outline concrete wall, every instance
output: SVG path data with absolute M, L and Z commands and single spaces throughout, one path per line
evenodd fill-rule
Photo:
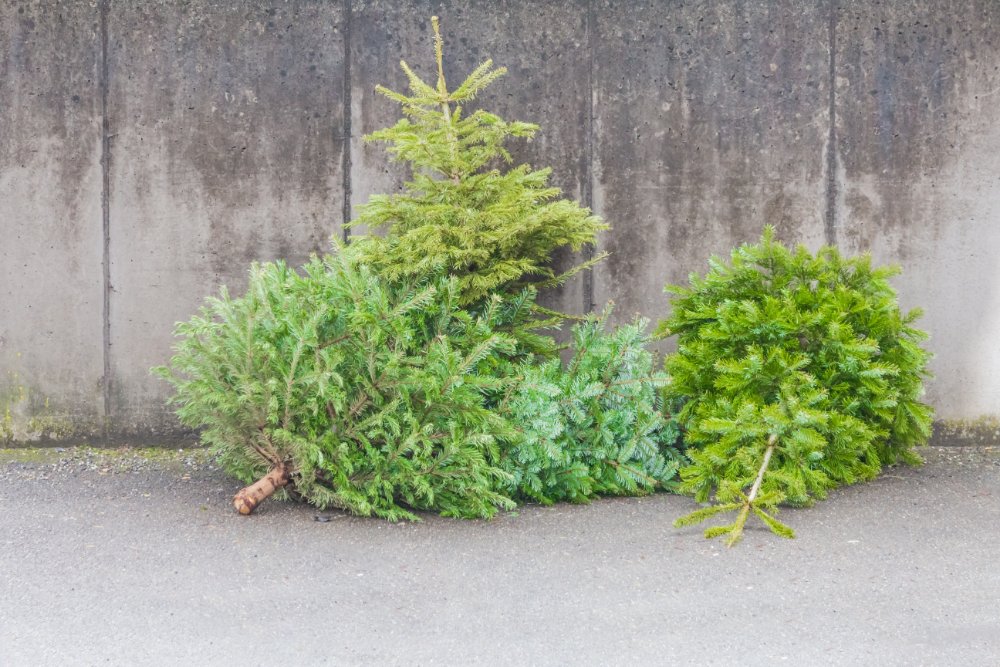
M 41 432 L 100 434 L 104 423 L 103 384 L 104 375 L 103 306 L 105 287 L 102 266 L 104 239 L 102 223 L 102 58 L 99 11 L 87 3 L 37 4 L 12 3 L 0 1 L 0 440 L 29 437 Z
M 638 312 L 656 320 L 667 310 L 662 286 L 704 269 L 706 257 L 757 237 L 767 222 L 788 242 L 831 243 L 905 266 L 896 283 L 904 306 L 923 305 L 935 357 L 929 394 L 947 435 L 1000 440 L 994 425 L 1000 411 L 1000 186 L 1000 6 L 994 2 L 801 0 L 693 2 L 584 0 L 428 1 L 233 0 L 143 1 L 0 0 L 0 440 L 166 441 L 184 435 L 164 403 L 169 387 L 148 375 L 148 368 L 169 358 L 172 328 L 222 283 L 241 290 L 248 262 L 283 257 L 295 263 L 322 249 L 369 194 L 396 189 L 406 174 L 360 137 L 397 119 L 396 107 L 373 93 L 376 82 L 402 89 L 401 58 L 430 75 L 429 15 L 442 16 L 451 82 L 488 56 L 511 70 L 480 102 L 503 116 L 541 123 L 538 139 L 515 150 L 518 159 L 555 167 L 555 184 L 602 215 L 615 227 L 600 243 L 613 256 L 591 275 L 547 297 L 552 304 L 578 313 L 613 298 L 620 320 Z

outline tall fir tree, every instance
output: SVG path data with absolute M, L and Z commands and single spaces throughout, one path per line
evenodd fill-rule
M 250 513 L 272 493 L 289 494 L 312 503 L 390 519 L 412 518 L 414 508 L 456 516 L 490 516 L 518 496 L 549 502 L 566 499 L 581 502 L 599 494 L 641 494 L 669 486 L 677 468 L 676 427 L 662 418 L 657 390 L 665 378 L 653 371 L 643 322 L 607 334 L 603 321 L 590 321 L 575 328 L 573 357 L 567 367 L 554 355 L 555 341 L 538 330 L 560 324 L 565 316 L 536 306 L 537 289 L 561 282 L 603 258 L 602 254 L 558 276 L 549 264 L 553 250 L 567 246 L 578 251 L 607 226 L 547 183 L 551 170 L 533 170 L 524 165 L 502 170 L 512 160 L 504 145 L 510 138 L 531 138 L 538 127 L 477 110 L 465 117 L 462 106 L 506 71 L 484 62 L 456 90 L 448 91 L 443 74 L 443 46 L 436 17 L 433 21 L 438 80 L 435 88 L 424 83 L 403 63 L 412 95 L 378 89 L 402 104 L 406 118 L 367 139 L 388 142 L 390 153 L 413 168 L 413 179 L 402 194 L 373 196 L 355 223 L 382 230 L 386 235 L 362 237 L 325 259 L 315 258 L 299 273 L 279 262 L 253 266 L 245 296 L 209 298 L 201 314 L 177 326 L 179 341 L 170 367 L 155 369 L 176 387 L 175 403 L 183 423 L 202 429 L 202 439 L 214 448 L 226 470 L 248 484 L 233 500 L 239 512 Z
M 550 263 L 554 251 L 565 246 L 577 250 L 595 242 L 596 234 L 607 227 L 596 216 L 575 202 L 560 197 L 560 190 L 549 184 L 551 169 L 534 170 L 525 164 L 503 169 L 513 160 L 505 145 L 512 138 L 531 139 L 539 126 L 519 121 L 509 122 L 480 108 L 468 114 L 464 106 L 507 71 L 488 60 L 476 68 L 456 89 L 449 90 L 444 76 L 443 47 L 437 17 L 432 18 L 437 74 L 436 86 L 424 82 L 404 61 L 400 63 L 409 83 L 409 96 L 378 86 L 377 91 L 401 105 L 405 117 L 393 126 L 367 135 L 366 140 L 386 143 L 394 159 L 409 164 L 413 176 L 400 194 L 372 196 L 351 224 L 386 233 L 356 238 L 363 261 L 391 280 L 410 279 L 428 275 L 448 274 L 457 278 L 463 305 L 477 304 L 494 293 L 515 294 L 527 287 L 541 288 L 555 286 L 604 258 L 603 253 L 557 276 Z

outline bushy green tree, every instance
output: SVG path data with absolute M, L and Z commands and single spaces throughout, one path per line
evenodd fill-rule
M 384 231 L 384 236 L 360 237 L 330 258 L 312 260 L 300 273 L 279 262 L 253 266 L 246 296 L 210 298 L 200 315 L 177 327 L 180 340 L 170 366 L 156 371 L 175 385 L 178 414 L 185 424 L 199 428 L 227 471 L 249 484 L 233 501 L 246 514 L 273 492 L 288 493 L 321 507 L 334 506 L 393 519 L 413 517 L 411 509 L 427 509 L 455 516 L 489 516 L 518 496 L 544 501 L 583 501 L 597 494 L 642 494 L 668 485 L 676 470 L 675 428 L 661 417 L 656 389 L 664 377 L 653 372 L 642 323 L 608 333 L 596 321 L 577 327 L 572 361 L 565 369 L 555 357 L 556 344 L 540 330 L 560 325 L 565 316 L 536 306 L 537 288 L 557 284 L 602 258 L 598 257 L 558 276 L 548 264 L 554 250 L 566 246 L 578 250 L 606 227 L 586 209 L 562 198 L 548 183 L 549 169 L 501 168 L 512 159 L 503 144 L 510 138 L 531 138 L 537 126 L 503 120 L 480 109 L 466 116 L 461 107 L 504 72 L 487 61 L 451 92 L 443 76 L 442 43 L 434 18 L 437 86 L 426 85 L 403 63 L 412 95 L 379 90 L 402 104 L 406 119 L 368 138 L 389 143 L 390 153 L 413 168 L 413 179 L 398 196 L 373 196 L 355 223 Z
M 352 224 L 386 232 L 384 237 L 366 236 L 355 239 L 364 261 L 389 280 L 408 280 L 441 273 L 457 277 L 462 305 L 475 304 L 495 294 L 519 294 L 525 286 L 543 287 L 555 285 L 604 257 L 600 255 L 558 276 L 549 265 L 554 250 L 567 246 L 576 251 L 593 242 L 598 231 L 607 228 L 589 210 L 561 197 L 559 189 L 548 185 L 551 169 L 533 170 L 525 164 L 504 170 L 501 165 L 512 161 L 504 144 L 511 138 L 531 138 L 539 127 L 525 122 L 509 122 L 480 109 L 467 114 L 462 106 L 473 101 L 477 94 L 507 71 L 487 61 L 475 69 L 454 91 L 447 88 L 443 70 L 443 43 L 434 17 L 437 81 L 435 87 L 422 81 L 404 61 L 401 65 L 409 81 L 409 96 L 378 86 L 377 91 L 401 104 L 405 117 L 392 127 L 372 133 L 365 139 L 385 143 L 395 160 L 409 164 L 413 175 L 400 194 L 372 196 Z
M 668 397 L 684 404 L 678 415 L 691 464 L 681 469 L 682 489 L 704 502 L 714 495 L 719 504 L 678 520 L 680 524 L 696 522 L 721 511 L 739 510 L 735 523 L 706 531 L 708 536 L 728 534 L 732 543 L 738 540 L 749 512 L 757 513 L 774 531 L 789 537 L 792 532 L 767 513 L 782 502 L 803 505 L 824 497 L 829 488 L 873 478 L 885 463 L 920 461 L 912 449 L 930 436 L 931 410 L 921 399 L 929 354 L 919 345 L 926 335 L 912 325 L 921 312 L 902 313 L 888 279 L 899 271 L 893 267 L 872 268 L 869 256 L 845 258 L 833 247 L 824 247 L 814 256 L 801 246 L 792 251 L 776 241 L 769 226 L 759 243 L 734 249 L 729 263 L 714 257 L 704 278 L 693 274 L 690 288 L 667 287 L 674 295 L 671 316 L 661 323 L 660 333 L 678 335 L 678 350 L 667 357 Z
M 647 349 L 646 321 L 639 321 L 607 333 L 604 319 L 575 325 L 570 360 L 565 364 L 557 358 L 538 365 L 525 365 L 516 387 L 498 409 L 510 422 L 515 434 L 503 450 L 502 467 L 510 474 L 505 487 L 514 496 L 548 504 L 558 501 L 586 502 L 596 495 L 641 495 L 672 486 L 681 455 L 673 448 L 678 432 L 675 424 L 663 417 L 658 389 L 666 383 L 666 375 L 653 371 L 653 357 Z
M 300 274 L 279 262 L 252 266 L 246 296 L 231 298 L 226 291 L 208 301 L 201 314 L 176 327 L 180 340 L 170 366 L 156 371 L 175 385 L 178 414 L 186 425 L 201 428 L 201 436 L 219 456 L 224 469 L 246 483 L 268 479 L 267 492 L 288 484 L 295 494 L 319 507 L 337 506 L 361 515 L 376 515 L 390 519 L 413 518 L 413 507 L 464 517 L 488 516 L 513 503 L 495 488 L 509 475 L 500 468 L 497 440 L 507 432 L 507 422 L 484 404 L 486 393 L 504 390 L 487 360 L 513 350 L 511 338 L 493 332 L 494 324 L 518 315 L 496 301 L 476 317 L 459 308 L 460 292 L 456 279 L 391 284 L 377 278 L 350 253 L 340 253 L 322 260 L 314 258 Z M 263 498 L 250 498 L 246 514 Z

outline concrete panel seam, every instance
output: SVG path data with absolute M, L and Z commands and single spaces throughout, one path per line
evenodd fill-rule
M 828 64 L 828 142 L 826 157 L 826 200 L 825 223 L 825 242 L 830 245 L 836 245 L 836 210 L 838 190 L 837 175 L 837 153 L 838 149 L 836 127 L 836 54 L 837 44 L 836 39 L 837 17 L 839 11 L 838 0 L 830 0 L 829 5 L 828 30 L 829 55 Z
M 344 19 L 343 38 L 344 42 L 343 89 L 343 135 L 344 139 L 342 143 L 342 186 L 343 190 L 342 227 L 342 239 L 347 244 L 350 235 L 347 226 L 351 219 L 352 203 L 352 151 L 352 71 L 351 67 L 352 53 L 352 0 L 344 0 Z
M 111 360 L 111 341 L 110 312 L 111 304 L 110 235 L 110 145 L 111 139 L 108 102 L 109 98 L 108 29 L 109 0 L 101 0 L 100 7 L 101 72 L 100 79 L 101 107 L 101 158 L 102 180 L 101 205 L 102 209 L 103 255 L 102 265 L 103 275 L 103 375 L 102 382 L 105 430 L 108 428 L 108 421 L 111 416 L 112 393 Z
M 585 138 L 585 160 L 584 171 L 581 175 L 581 193 L 584 205 L 593 210 L 594 204 L 594 133 L 595 129 L 594 78 L 595 52 L 594 35 L 596 28 L 596 15 L 594 5 L 595 0 L 588 0 L 587 6 L 586 23 L 588 58 L 587 107 L 587 124 Z M 593 267 L 583 273 L 583 307 L 586 314 L 595 310 L 595 279 Z M 587 261 L 595 257 L 596 248 L 590 245 L 583 252 Z

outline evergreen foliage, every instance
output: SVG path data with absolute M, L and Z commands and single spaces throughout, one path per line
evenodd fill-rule
M 279 262 L 253 265 L 245 296 L 209 298 L 199 315 L 177 326 L 178 343 L 170 367 L 153 369 L 173 384 L 178 415 L 185 424 L 199 429 L 228 472 L 248 484 L 233 501 L 245 515 L 276 490 L 311 503 L 389 519 L 414 518 L 413 508 L 464 517 L 487 517 L 513 504 L 512 498 L 583 502 L 598 494 L 642 494 L 671 486 L 681 456 L 673 447 L 678 427 L 663 418 L 658 391 L 666 377 L 654 371 L 644 321 L 607 333 L 604 319 L 575 327 L 572 358 L 566 367 L 556 357 L 555 341 L 538 330 L 559 325 L 566 317 L 536 305 L 537 288 L 555 285 L 604 257 L 597 257 L 559 276 L 548 266 L 553 251 L 565 245 L 577 251 L 605 227 L 600 220 L 547 184 L 550 172 L 521 165 L 502 172 L 499 165 L 512 159 L 503 144 L 510 138 L 531 138 L 537 126 L 503 120 L 482 110 L 464 116 L 462 106 L 505 71 L 487 61 L 451 92 L 443 76 L 442 43 L 434 18 L 437 86 L 426 85 L 405 65 L 411 96 L 378 89 L 402 105 L 406 118 L 367 139 L 387 142 L 395 159 L 411 164 L 414 178 L 400 195 L 372 197 L 355 222 L 386 233 L 357 239 L 347 248 L 307 264 L 300 273 Z
M 653 371 L 653 357 L 647 349 L 646 321 L 641 320 L 606 333 L 603 320 L 577 324 L 573 330 L 572 356 L 565 366 L 557 357 L 537 366 L 525 365 L 520 382 L 500 408 L 517 433 L 503 453 L 503 467 L 510 475 L 506 488 L 511 495 L 548 504 L 558 501 L 585 502 L 595 495 L 640 495 L 671 486 L 681 457 L 673 445 L 678 433 L 676 425 L 663 417 L 658 389 L 666 383 L 666 375 Z
M 431 275 L 450 274 L 458 279 L 461 305 L 475 304 L 496 293 L 517 294 L 526 286 L 543 287 L 556 285 L 603 258 L 602 254 L 558 276 L 548 264 L 554 251 L 567 245 L 575 251 L 594 242 L 597 232 L 606 228 L 589 210 L 559 196 L 560 190 L 548 184 L 551 169 L 534 170 L 523 164 L 504 171 L 498 165 L 513 161 L 504 144 L 511 138 L 531 138 L 539 127 L 525 122 L 508 122 L 481 109 L 466 115 L 462 105 L 472 102 L 479 93 L 507 71 L 487 61 L 475 69 L 461 85 L 449 92 L 444 77 L 442 40 L 434 17 L 437 81 L 434 87 L 421 80 L 405 62 L 400 63 L 409 81 L 409 96 L 379 86 L 376 90 L 402 106 L 405 117 L 394 126 L 373 133 L 365 139 L 386 143 L 395 160 L 409 164 L 414 173 L 401 194 L 373 196 L 360 210 L 359 216 L 352 224 L 386 232 L 385 237 L 367 236 L 356 240 L 365 263 L 390 280 L 409 280 Z
M 179 417 L 186 425 L 202 428 L 201 438 L 213 448 L 226 470 L 248 484 L 278 465 L 288 466 L 293 493 L 319 507 L 338 506 L 355 513 L 392 519 L 413 518 L 411 507 L 462 517 L 487 517 L 514 504 L 495 488 L 510 477 L 500 469 L 497 439 L 507 433 L 507 422 L 484 404 L 484 394 L 504 391 L 497 374 L 479 369 L 514 349 L 511 338 L 494 332 L 493 327 L 518 316 L 517 305 L 494 303 L 476 317 L 459 308 L 460 292 L 455 279 L 389 286 L 346 252 L 321 260 L 314 257 L 301 275 L 279 262 L 252 266 L 246 296 L 232 299 L 223 287 L 220 297 L 209 299 L 201 314 L 176 327 L 179 338 L 171 368 L 155 369 L 175 386 Z
M 681 469 L 681 488 L 703 503 L 714 495 L 719 504 L 678 520 L 679 525 L 696 522 L 721 511 L 741 510 L 735 524 L 707 530 L 706 535 L 729 534 L 731 543 L 738 539 L 750 510 L 776 532 L 790 537 L 791 531 L 766 513 L 781 503 L 805 505 L 824 497 L 829 488 L 874 478 L 886 462 L 920 462 L 912 448 L 924 442 L 930 434 L 931 409 L 921 401 L 928 354 L 919 344 L 927 335 L 912 326 L 921 312 L 902 313 L 888 279 L 899 271 L 895 267 L 872 268 L 869 256 L 844 259 L 834 247 L 824 247 L 814 256 L 801 246 L 793 251 L 776 242 L 769 226 L 759 243 L 734 249 L 730 264 L 714 257 L 705 277 L 692 276 L 690 288 L 672 287 L 672 315 L 659 325 L 661 335 L 678 335 L 678 350 L 664 364 L 672 380 L 666 391 L 669 398 L 684 403 L 678 415 L 691 464 Z M 752 495 L 742 492 L 759 478 Z

